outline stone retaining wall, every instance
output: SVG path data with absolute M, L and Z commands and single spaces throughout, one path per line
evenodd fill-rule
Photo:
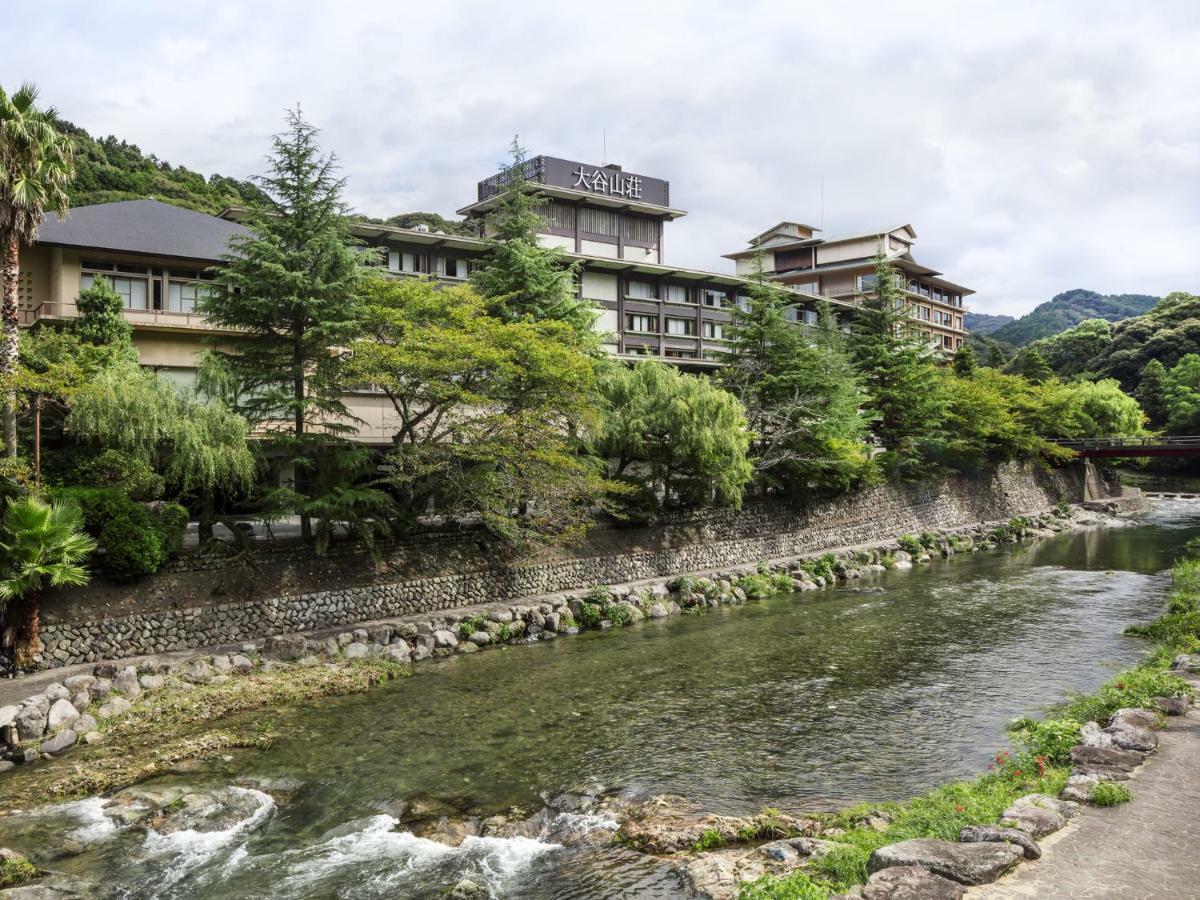
M 490 562 L 485 552 L 473 564 L 463 564 L 462 537 L 445 542 L 459 547 L 438 564 L 443 541 L 423 536 L 390 546 L 389 552 L 400 557 L 420 556 L 420 572 L 440 572 L 347 588 L 92 619 L 82 615 L 72 620 L 47 623 L 42 630 L 44 667 L 214 645 L 476 604 L 705 570 L 885 540 L 924 529 L 952 528 L 1046 510 L 1062 498 L 1075 502 L 1082 498 L 1082 480 L 1072 468 L 1048 472 L 1010 463 L 974 477 L 959 477 L 898 487 L 887 485 L 802 510 L 776 503 L 754 503 L 742 509 L 687 514 L 656 528 L 627 529 L 599 528 L 578 548 L 554 558 L 503 564 Z

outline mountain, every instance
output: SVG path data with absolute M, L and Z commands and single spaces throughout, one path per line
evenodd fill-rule
M 84 129 L 60 118 L 55 125 L 62 133 L 70 136 L 75 144 L 76 178 L 67 191 L 72 207 L 127 200 L 152 198 L 197 211 L 216 214 L 229 206 L 246 205 L 265 196 L 252 181 L 215 174 L 208 177 L 181 166 L 173 166 L 151 154 L 147 155 L 137 146 L 112 136 L 95 139 Z M 408 228 L 421 224 L 452 234 L 475 234 L 462 221 L 445 219 L 437 213 L 411 212 L 380 219 L 358 216 L 362 221 Z
M 1200 353 L 1200 296 L 1177 292 L 1167 296 L 1146 314 L 1128 318 L 1112 326 L 1111 337 L 1092 357 L 1087 369 L 1098 376 L 1118 378 L 1127 389 L 1135 386 L 1146 363 L 1155 358 L 1168 368 L 1173 367 L 1185 354 Z
M 968 312 L 965 317 L 965 326 L 970 333 L 982 336 L 990 335 L 1003 326 L 1015 321 L 1014 317 L 1006 315 L 995 315 L 980 313 Z
M 1158 297 L 1137 294 L 1101 295 L 1093 291 L 1074 289 L 1057 295 L 1025 315 L 991 332 L 990 338 L 1020 347 L 1034 340 L 1057 334 L 1087 319 L 1100 319 L 1115 322 L 1148 312 L 1159 301 Z

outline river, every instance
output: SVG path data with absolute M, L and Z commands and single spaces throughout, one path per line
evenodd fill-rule
M 829 809 L 859 801 L 903 799 L 952 779 L 976 775 L 1005 743 L 1005 724 L 1076 691 L 1091 691 L 1115 670 L 1138 661 L 1145 645 L 1121 634 L 1125 625 L 1155 617 L 1162 609 L 1170 565 L 1188 539 L 1200 534 L 1200 505 L 1162 502 L 1132 527 L 1085 531 L 884 574 L 836 588 L 464 657 L 418 666 L 415 674 L 362 695 L 336 698 L 268 717 L 283 736 L 270 750 L 244 753 L 149 785 L 242 786 L 253 812 L 225 831 L 164 834 L 115 826 L 94 799 L 0 819 L 0 843 L 27 852 L 46 867 L 94 879 L 98 896 L 138 898 L 431 897 L 468 875 L 499 897 L 678 897 L 678 877 L 654 860 L 608 844 L 562 847 L 554 837 L 563 830 L 604 829 L 603 815 L 561 812 L 553 829 L 535 838 L 469 838 L 457 849 L 412 834 L 404 825 L 420 811 L 482 817 L 518 808 L 529 814 L 560 794 L 684 795 L 711 812 L 745 813 L 770 805 L 789 811 Z M 55 857 L 64 834 L 74 843 L 70 855 Z

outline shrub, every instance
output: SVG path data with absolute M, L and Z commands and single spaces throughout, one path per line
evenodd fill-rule
M 1106 807 L 1118 805 L 1130 801 L 1132 797 L 1132 793 L 1126 785 L 1116 782 L 1101 782 L 1092 789 L 1091 802 L 1097 806 Z
M 937 534 L 928 530 L 924 530 L 921 534 L 918 539 L 921 546 L 925 549 L 931 551 L 936 550 L 940 543 L 940 539 Z
M 183 548 L 183 539 L 189 519 L 189 514 L 187 508 L 177 503 L 165 502 L 158 504 L 155 513 L 164 544 L 170 553 L 179 553 Z
M 1038 721 L 1025 718 L 1017 721 L 1009 729 L 1010 735 L 1029 753 L 1056 763 L 1066 763 L 1069 759 L 1071 748 L 1079 743 L 1081 722 L 1071 718 L 1050 719 Z
M 896 541 L 902 550 L 914 557 L 922 555 L 924 549 L 920 541 L 916 536 L 910 534 L 901 535 Z
M 14 854 L 13 856 L 0 857 L 0 888 L 14 887 L 31 881 L 40 875 L 37 868 L 25 858 Z
M 825 553 L 815 559 L 807 560 L 801 564 L 801 568 L 812 578 L 821 577 L 828 583 L 835 580 L 838 562 L 836 555 L 832 553 Z
M 126 512 L 113 516 L 100 531 L 99 540 L 104 552 L 100 558 L 100 567 L 107 576 L 117 581 L 132 581 L 160 570 L 169 558 L 168 550 L 157 522 L 146 507 L 131 503 L 130 507 Z
M 579 627 L 584 628 L 594 628 L 598 626 L 602 617 L 602 607 L 594 603 L 589 602 L 585 602 L 581 604 L 578 616 Z
M 110 487 L 119 489 L 136 501 L 151 501 L 161 497 L 165 486 L 164 478 L 155 472 L 144 458 L 110 449 L 103 452 L 78 466 L 80 479 L 95 487 Z
M 603 608 L 604 617 L 610 621 L 614 626 L 623 626 L 629 624 L 632 619 L 632 613 L 629 607 L 619 603 L 615 604 L 610 603 Z
M 481 615 L 475 615 L 463 620 L 459 623 L 457 628 L 459 636 L 461 640 L 468 640 L 473 633 L 486 630 L 486 619 Z
M 585 601 L 591 603 L 601 606 L 607 605 L 610 601 L 610 591 L 606 586 L 600 585 L 596 585 L 589 589 L 585 596 Z
M 719 832 L 715 829 L 707 829 L 693 845 L 694 852 L 702 852 L 722 846 L 724 844 L 724 840 Z
M 699 581 L 695 576 L 687 575 L 682 575 L 672 580 L 667 584 L 668 590 L 674 593 L 692 593 L 696 591 L 698 587 Z

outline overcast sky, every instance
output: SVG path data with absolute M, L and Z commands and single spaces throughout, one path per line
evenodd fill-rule
M 1019 314 L 1062 290 L 1084 286 L 1104 293 L 1200 291 L 1200 4 L 1193 2 L 949 2 L 820 4 L 780 2 L 454 2 L 425 3 L 191 2 L 186 4 L 5 1 L 0 18 L 0 82 L 7 90 L 29 78 L 66 117 L 96 135 L 113 133 L 174 164 L 240 177 L 256 174 L 285 107 L 299 102 L 342 163 L 352 205 L 371 216 L 426 209 L 448 215 L 474 198 L 475 182 L 495 170 L 515 132 L 531 151 L 592 162 L 608 161 L 671 181 L 672 204 L 690 212 L 666 231 L 667 263 L 729 272 L 722 255 L 782 218 L 823 225 L 827 235 L 912 223 L 919 235 L 915 257 L 979 292 L 970 305 L 978 312 Z

